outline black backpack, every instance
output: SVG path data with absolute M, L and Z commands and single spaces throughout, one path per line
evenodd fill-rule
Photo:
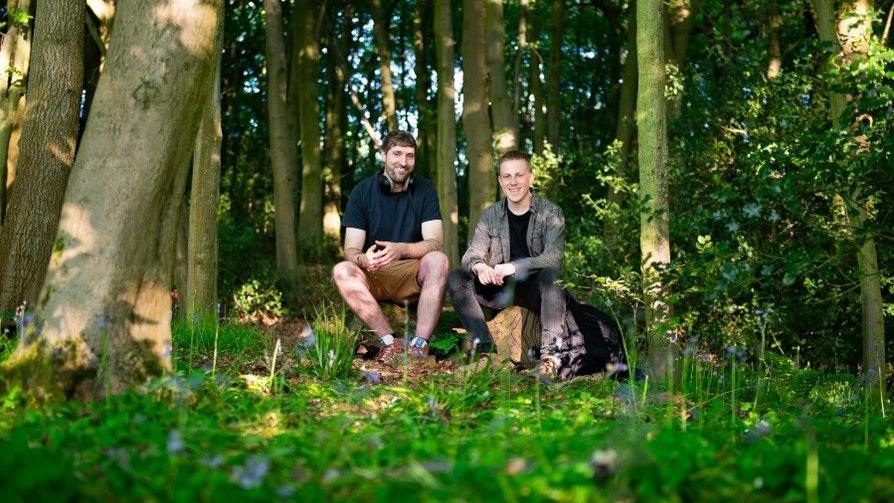
M 581 368 L 576 374 L 581 375 L 587 375 L 599 372 L 605 372 L 614 369 L 613 375 L 617 377 L 623 377 L 627 375 L 625 354 L 619 327 L 615 320 L 591 305 L 581 303 L 571 298 L 568 304 L 568 308 L 584 338 L 586 354 Z

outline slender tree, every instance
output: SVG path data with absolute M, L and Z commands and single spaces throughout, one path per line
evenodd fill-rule
M 419 124 L 417 138 L 418 145 L 416 171 L 425 176 L 437 178 L 433 165 L 437 156 L 435 152 L 437 126 L 434 105 L 429 97 L 429 90 L 432 84 L 430 67 L 431 65 L 427 41 L 431 39 L 431 14 L 432 0 L 417 0 L 415 9 L 413 41 L 415 60 L 415 75 L 416 79 L 415 96 Z
M 456 156 L 456 112 L 454 77 L 454 49 L 455 43 L 453 34 L 451 4 L 450 0 L 434 0 L 434 26 L 437 61 L 438 88 L 437 135 L 437 186 L 444 231 L 444 250 L 452 266 L 459 264 L 458 241 L 458 229 L 459 213 L 458 209 L 455 166 Z
M 12 177 L 7 171 L 7 160 L 9 152 L 11 134 L 16 122 L 16 115 L 20 100 L 24 96 L 30 60 L 30 23 L 24 26 L 10 21 L 10 26 L 0 45 L 0 69 L 4 72 L 0 76 L 0 223 L 4 220 L 5 209 L 7 205 L 7 186 Z M 13 12 L 30 12 L 31 0 L 9 0 L 7 4 L 7 12 L 9 17 Z
M 486 9 L 486 56 L 489 72 L 490 89 L 494 127 L 493 139 L 495 148 L 498 155 L 518 147 L 518 129 L 506 82 L 506 71 L 504 59 L 504 49 L 505 37 L 503 7 L 503 0 L 487 0 Z
M 302 166 L 301 199 L 299 208 L 298 231 L 302 243 L 311 254 L 318 253 L 323 241 L 323 185 L 321 165 L 320 128 L 320 114 L 318 94 L 318 85 L 320 73 L 320 50 L 317 29 L 317 5 L 315 0 L 298 0 L 295 5 L 293 23 L 294 30 L 293 59 L 291 76 L 292 96 L 297 99 L 301 142 Z
M 293 301 L 297 288 L 297 272 L 298 266 L 295 215 L 295 173 L 294 164 L 296 157 L 295 144 L 287 115 L 287 90 L 285 44 L 283 36 L 281 0 L 265 0 L 267 69 L 268 83 L 267 101 L 270 141 L 270 157 L 273 173 L 277 275 L 289 301 Z
M 484 53 L 481 49 L 485 41 L 485 4 L 479 0 L 465 0 L 463 7 L 463 93 L 464 97 L 463 112 L 463 128 L 468 144 L 469 174 L 468 178 L 470 203 L 469 216 L 471 222 L 477 222 L 480 213 L 494 201 L 496 193 L 496 174 L 493 163 L 491 124 L 489 120 L 486 79 L 487 69 Z M 474 225 L 470 225 L 470 232 L 474 232 Z
M 224 30 L 220 30 L 218 42 L 214 49 L 215 59 L 211 89 L 198 132 L 193 159 L 188 225 L 188 260 L 185 310 L 189 321 L 194 322 L 198 319 L 206 322 L 216 315 L 218 259 L 217 213 L 220 189 L 221 155 L 222 136 L 220 86 L 221 54 Z
M 378 55 L 381 80 L 381 89 L 384 114 L 387 122 L 387 126 L 390 131 L 396 130 L 398 126 L 396 111 L 396 101 L 393 84 L 393 79 L 391 69 L 391 60 L 389 36 L 390 24 L 390 12 L 383 11 L 382 0 L 369 0 L 374 22 L 374 35 L 377 55 Z
M 0 227 L 0 312 L 10 312 L 23 302 L 33 307 L 43 283 L 52 250 L 69 175 L 74 161 L 78 132 L 78 115 L 83 79 L 84 3 L 65 0 L 43 0 L 37 6 L 28 101 L 22 128 L 16 182 L 10 193 L 7 215 Z
M 44 319 L 42 329 L 31 331 L 3 367 L 10 381 L 23 385 L 36 399 L 69 396 L 92 398 L 119 392 L 171 369 L 171 278 L 181 198 L 187 180 L 186 168 L 210 88 L 215 45 L 222 22 L 222 0 L 131 0 L 120 5 L 107 63 L 70 179 L 46 284 L 38 305 L 38 319 Z
M 330 39 L 326 59 L 330 76 L 326 114 L 327 133 L 326 150 L 326 168 L 324 174 L 326 185 L 326 194 L 323 220 L 325 236 L 338 240 L 341 222 L 339 211 L 342 196 L 341 181 L 343 174 L 343 166 L 346 161 L 344 154 L 345 144 L 345 131 L 347 120 L 347 113 L 345 101 L 346 93 L 347 75 L 340 61 L 341 54 L 346 54 L 349 50 L 354 11 L 352 5 L 345 1 L 345 7 L 339 26 L 339 32 L 333 31 L 333 35 Z
M 547 140 L 551 145 L 553 152 L 559 153 L 561 110 L 561 88 L 562 46 L 564 41 L 565 25 L 565 0 L 552 0 L 552 31 L 548 58 L 545 95 L 546 107 L 546 128 Z
M 768 7 L 767 30 L 768 28 L 768 52 L 770 56 L 766 73 L 768 80 L 772 80 L 778 77 L 781 71 L 782 61 L 782 54 L 780 45 L 779 34 L 782 23 L 782 19 L 780 14 L 777 0 L 770 0 Z
M 534 109 L 532 114 L 533 126 L 533 139 L 534 153 L 543 153 L 547 132 L 546 103 L 543 85 L 543 58 L 539 50 L 539 42 L 538 33 L 539 23 L 536 16 L 532 16 L 527 32 L 528 40 L 528 46 L 531 50 L 530 65 L 530 76 L 529 87 Z
M 664 95 L 665 83 L 664 56 L 664 39 L 662 35 L 664 0 L 639 0 L 636 7 L 636 33 L 638 80 L 638 89 L 636 111 L 638 132 L 640 197 L 642 206 L 640 243 L 647 330 L 649 367 L 654 379 L 661 380 L 674 375 L 676 354 L 665 325 L 668 319 L 668 307 L 664 298 L 666 294 L 660 275 L 660 268 L 671 261 L 669 233 L 666 112 Z
M 871 389 L 877 389 L 886 372 L 883 298 L 881 292 L 881 271 L 879 270 L 874 235 L 864 229 L 869 220 L 868 202 L 858 188 L 851 193 L 835 197 L 841 212 L 847 215 L 851 234 L 857 241 L 858 273 L 861 297 L 864 372 L 873 377 L 867 381 Z M 870 14 L 873 6 L 871 0 L 850 0 L 844 3 L 837 18 L 832 0 L 816 0 L 817 26 L 820 38 L 834 47 L 845 60 L 864 59 L 868 53 L 872 31 Z M 829 97 L 829 116 L 833 127 L 849 127 L 854 118 L 844 116 L 848 101 L 851 97 L 832 91 Z

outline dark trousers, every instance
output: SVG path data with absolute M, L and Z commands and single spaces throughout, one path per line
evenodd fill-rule
M 483 351 L 493 347 L 493 339 L 486 324 L 482 306 L 494 309 L 501 309 L 513 305 L 524 307 L 535 313 L 539 313 L 542 327 L 541 342 L 541 355 L 556 355 L 562 345 L 561 337 L 564 330 L 566 303 L 565 292 L 556 282 L 560 272 L 556 269 L 548 268 L 529 275 L 523 282 L 511 276 L 504 279 L 504 285 L 482 285 L 475 274 L 465 269 L 455 269 L 448 275 L 448 289 L 454 307 L 463 325 L 469 332 L 473 338 L 479 338 Z

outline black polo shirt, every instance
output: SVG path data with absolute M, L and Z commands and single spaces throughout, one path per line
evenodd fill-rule
M 412 183 L 406 191 L 392 193 L 381 185 L 379 173 L 363 180 L 352 190 L 342 220 L 342 226 L 346 228 L 355 228 L 367 231 L 363 251 L 367 250 L 376 240 L 406 243 L 422 241 L 421 226 L 423 222 L 441 219 L 438 198 L 433 185 L 430 181 L 414 173 Z

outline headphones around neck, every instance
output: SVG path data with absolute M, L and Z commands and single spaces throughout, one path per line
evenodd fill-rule
M 380 187 L 387 193 L 393 192 L 394 182 L 387 174 L 383 168 L 379 173 L 379 177 L 378 178 Z M 407 177 L 405 184 L 405 190 L 409 191 L 414 182 L 414 173 L 411 172 Z

